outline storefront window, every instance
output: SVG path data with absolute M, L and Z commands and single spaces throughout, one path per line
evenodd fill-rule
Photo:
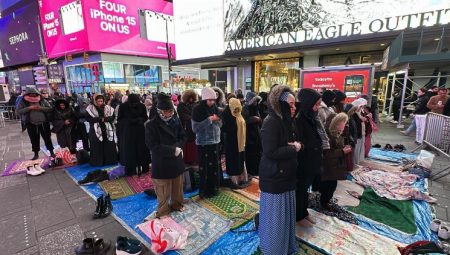
M 104 62 L 102 63 L 103 67 L 103 74 L 105 81 L 105 83 L 125 83 L 124 71 L 122 63 L 114 63 Z
M 290 86 L 294 90 L 298 88 L 299 76 L 299 58 L 294 58 L 290 59 L 285 59 L 262 61 L 257 61 L 255 64 L 255 92 L 268 92 L 273 84 L 281 84 Z

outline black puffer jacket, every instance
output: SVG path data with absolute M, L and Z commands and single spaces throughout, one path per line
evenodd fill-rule
M 269 114 L 264 120 L 261 131 L 261 138 L 263 151 L 259 171 L 260 188 L 262 192 L 277 194 L 295 190 L 296 184 L 297 154 L 294 146 L 288 145 L 288 142 L 294 142 L 294 129 L 283 120 L 279 99 L 281 94 L 285 91 L 291 91 L 288 86 L 277 85 L 273 87 L 268 100 L 270 109 Z

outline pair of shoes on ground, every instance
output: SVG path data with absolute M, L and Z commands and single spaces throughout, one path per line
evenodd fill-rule
M 400 133 L 406 136 L 407 136 L 411 135 L 404 130 L 403 130 L 401 131 L 400 132 Z
M 81 246 L 75 248 L 75 254 L 78 255 L 104 255 L 110 249 L 111 245 L 111 243 L 102 239 L 85 238 Z
M 96 170 L 88 173 L 85 177 L 85 178 L 79 181 L 78 182 L 79 185 L 87 185 L 102 182 L 100 181 L 108 180 L 109 178 L 107 171 L 103 170 Z
M 110 215 L 113 209 L 113 208 L 110 196 L 108 193 L 105 197 L 105 195 L 100 196 L 97 200 L 96 206 L 96 210 L 94 214 L 94 218 L 96 219 L 99 219 L 104 218 Z
M 301 227 L 305 228 L 309 228 L 313 227 L 316 223 L 316 222 L 312 217 L 308 215 L 308 216 L 303 219 L 299 221 L 298 220 L 298 225 Z
M 33 176 L 37 176 L 42 174 L 46 172 L 45 171 L 40 165 L 41 164 L 33 164 L 35 165 L 28 166 L 27 169 L 27 175 Z
M 441 220 L 436 219 L 432 221 L 430 228 L 432 231 L 438 233 L 439 238 L 446 240 L 450 239 L 450 226 L 447 224 L 441 221 Z
M 102 255 L 106 254 L 111 247 L 111 242 L 101 239 L 86 238 L 80 246 L 75 248 L 75 255 Z M 141 242 L 135 239 L 130 238 L 126 237 L 118 236 L 116 243 L 116 255 L 139 255 L 142 251 Z
M 141 242 L 135 239 L 130 238 L 121 236 L 117 236 L 116 247 L 116 255 L 137 255 L 141 253 L 142 251 Z

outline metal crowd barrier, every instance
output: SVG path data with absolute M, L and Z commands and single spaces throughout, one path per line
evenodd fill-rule
M 20 121 L 20 116 L 16 111 L 15 106 L 4 105 L 0 105 L 0 127 L 4 127 L 6 126 L 6 122 L 16 121 Z
M 425 132 L 423 141 L 422 145 L 415 149 L 415 151 L 426 146 L 431 148 L 441 154 L 450 159 L 450 117 L 439 114 L 429 112 L 426 117 Z M 432 173 L 431 178 L 435 179 L 439 179 L 444 177 L 450 174 L 450 165 L 436 173 Z

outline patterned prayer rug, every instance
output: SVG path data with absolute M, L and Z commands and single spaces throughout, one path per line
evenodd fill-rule
M 364 229 L 358 226 L 344 222 L 334 217 L 324 215 L 313 210 L 309 210 L 310 215 L 317 221 L 313 228 L 302 228 L 297 225 L 296 232 L 297 237 L 310 244 L 316 247 L 319 247 L 329 254 L 338 254 L 353 255 L 368 254 L 375 255 L 398 254 L 397 245 L 404 245 L 387 238 Z
M 45 169 L 48 167 L 49 160 L 46 156 L 45 158 L 41 158 L 33 161 L 34 160 L 17 160 L 8 165 L 2 175 L 3 176 L 13 175 L 26 173 L 28 165 L 29 166 L 31 166 L 35 164 L 40 164 L 41 167 Z
M 254 201 L 260 201 L 260 195 L 259 180 L 254 178 L 249 185 L 249 186 L 243 189 L 233 190 L 234 191 Z
M 211 211 L 220 215 L 227 219 L 230 219 L 232 222 L 231 229 L 235 229 L 253 219 L 254 215 L 258 212 L 259 205 L 256 203 L 240 195 L 229 190 L 222 189 L 218 195 L 211 198 L 204 199 L 200 199 L 198 196 L 194 198 L 194 201 L 198 202 L 198 203 Z
M 100 187 L 104 190 L 105 193 L 110 194 L 112 200 L 113 200 L 129 196 L 135 194 L 135 193 L 128 183 L 125 178 L 120 178 L 116 180 L 104 181 L 99 183 Z
M 182 212 L 175 212 L 170 215 L 176 222 L 189 231 L 189 234 L 187 244 L 183 250 L 178 250 L 177 252 L 182 255 L 187 255 L 200 254 L 208 247 L 229 230 L 230 222 L 215 214 L 194 202 L 185 203 L 185 210 Z
M 126 177 L 126 179 L 128 183 L 135 193 L 140 193 L 148 189 L 153 188 L 153 182 L 150 173 L 146 173 L 139 176 L 135 175 L 135 176 Z

